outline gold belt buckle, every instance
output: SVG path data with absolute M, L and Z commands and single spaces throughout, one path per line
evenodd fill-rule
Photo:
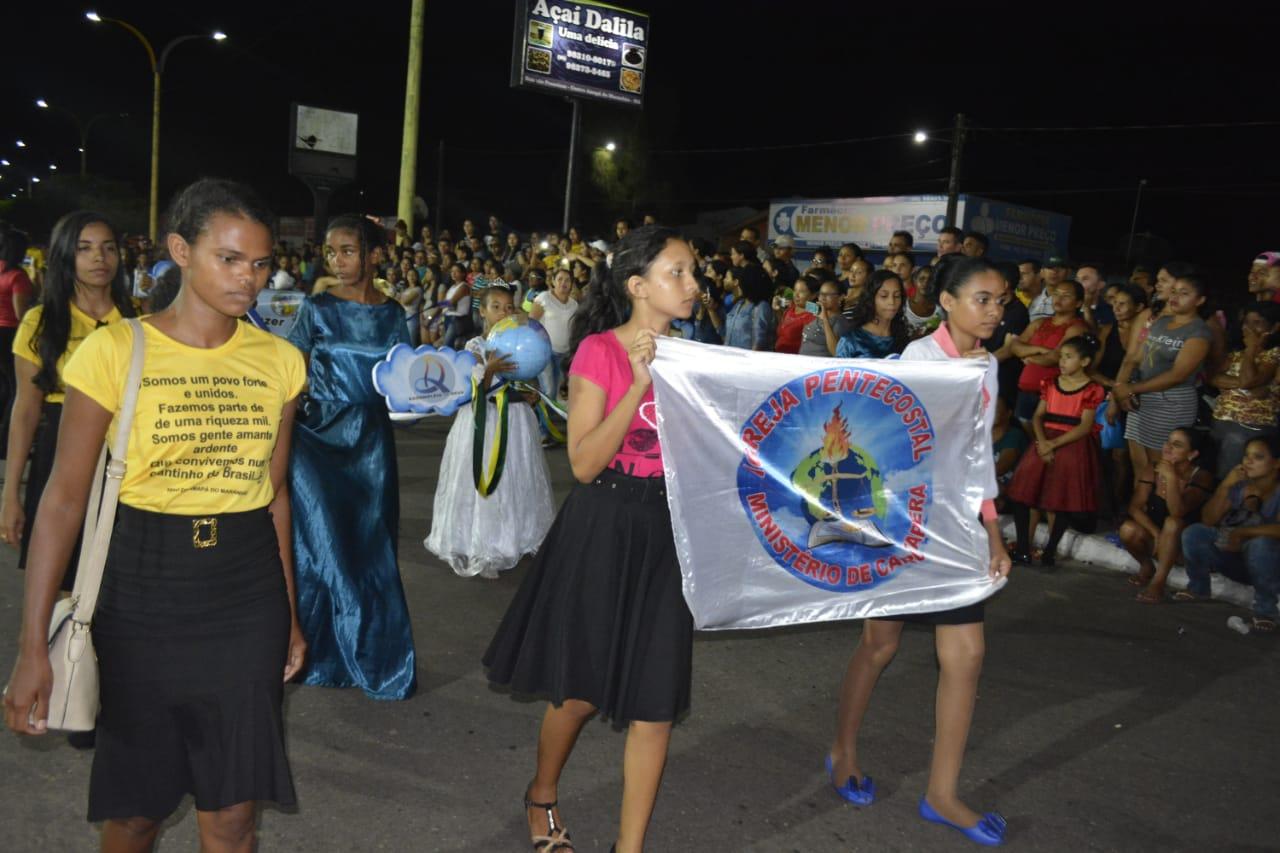
M 207 518 L 193 519 L 192 524 L 193 529 L 192 538 L 193 547 L 200 549 L 212 547 L 218 545 L 218 520 L 215 516 Z

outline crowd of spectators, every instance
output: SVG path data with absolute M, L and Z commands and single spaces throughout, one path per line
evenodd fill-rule
M 1280 590 L 1280 447 L 1276 443 L 1280 395 L 1280 252 L 1263 252 L 1253 259 L 1239 294 L 1183 261 L 1118 268 L 1055 257 L 992 262 L 1006 283 L 1004 320 L 984 348 L 999 362 L 1000 390 L 994 440 L 1003 509 L 1019 519 L 1018 561 L 1052 567 L 1056 543 L 1067 529 L 1108 533 L 1138 561 L 1138 601 L 1163 603 L 1169 571 L 1184 562 L 1193 584 L 1174 598 L 1205 595 L 1209 571 L 1245 580 L 1255 589 L 1254 629 L 1274 631 Z M 852 243 L 816 250 L 803 261 L 786 235 L 766 244 L 755 228 L 745 226 L 733 241 L 692 240 L 702 292 L 691 318 L 674 323 L 671 334 L 704 343 L 817 357 L 894 358 L 913 339 L 932 333 L 945 318 L 930 285 L 937 265 L 953 254 L 983 258 L 989 249 L 986 236 L 947 227 L 928 256 L 916 251 L 911 233 L 896 232 L 884 252 L 871 253 Z M 377 286 L 402 306 L 414 342 L 457 347 L 478 332 L 478 295 L 489 286 L 510 288 L 519 313 L 544 324 L 555 355 L 542 380 L 544 394 L 564 398 L 570 323 L 595 272 L 605 268 L 612 244 L 632 227 L 620 218 L 610 234 L 590 238 L 580 230 L 517 232 L 491 214 L 483 228 L 466 218 L 457 232 L 396 223 L 388 248 L 377 257 Z M 278 247 L 270 288 L 318 293 L 331 285 L 321 247 L 309 241 Z M 134 297 L 158 309 L 172 273 L 145 239 L 134 239 L 126 249 Z M 1042 519 L 1049 529 L 1049 547 L 1033 552 L 1031 538 Z M 1229 313 L 1217 306 L 1243 305 Z

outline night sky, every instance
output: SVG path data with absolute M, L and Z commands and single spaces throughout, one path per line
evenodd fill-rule
M 773 2 L 632 2 L 653 16 L 644 112 L 587 103 L 581 140 L 588 149 L 609 140 L 646 152 L 647 179 L 634 208 L 674 223 L 691 221 L 698 211 L 794 196 L 828 197 L 945 192 L 949 153 L 945 141 L 916 146 L 909 138 L 777 149 L 781 146 L 907 133 L 920 127 L 944 132 L 958 111 L 977 127 L 966 147 L 960 190 L 1072 215 L 1072 256 L 1123 257 L 1138 179 L 1148 179 L 1137 230 L 1155 235 L 1158 255 L 1192 260 L 1227 272 L 1219 287 L 1237 288 L 1254 253 L 1280 247 L 1276 213 L 1280 189 L 1280 118 L 1276 109 L 1278 43 L 1262 22 L 1218 9 L 1181 20 L 1169 9 L 1154 16 L 1110 6 Z M 310 213 L 310 192 L 285 170 L 290 101 L 360 112 L 360 181 L 335 199 L 334 207 L 393 214 L 399 161 L 409 6 L 405 0 L 346 4 L 235 1 L 191 4 L 120 3 L 95 7 L 103 15 L 129 20 L 158 46 L 174 36 L 222 28 L 228 42 L 194 41 L 176 47 L 166 68 L 162 113 L 161 197 L 199 175 L 224 175 L 251 182 L 285 215 Z M 556 227 L 560 222 L 570 109 L 561 98 L 509 88 L 513 11 L 509 1 L 427 2 L 418 189 L 435 208 L 438 145 L 445 142 L 444 199 L 448 223 L 494 211 L 516 228 Z M 5 33 L 1 156 L 46 170 L 50 159 L 64 172 L 77 170 L 76 135 L 70 120 L 35 108 L 37 96 L 81 114 L 129 113 L 93 126 L 88 170 L 147 189 L 151 79 L 143 47 L 124 29 L 83 20 L 85 6 L 56 2 L 10 8 Z M 583 181 L 576 216 L 590 232 L 602 231 L 618 210 Z M 1268 125 L 1190 129 L 1035 131 L 1024 128 L 1272 122 Z M 19 153 L 12 144 L 20 135 L 31 147 Z M 20 173 L 5 175 L 6 197 Z

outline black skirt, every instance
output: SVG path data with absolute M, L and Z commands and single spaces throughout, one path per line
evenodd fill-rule
M 100 665 L 102 707 L 99 718 L 89 797 L 89 821 L 134 817 L 164 819 L 189 792 L 198 810 L 210 811 L 242 802 L 268 800 L 292 806 L 295 796 L 284 746 L 282 715 L 282 681 L 289 639 L 290 613 L 274 525 L 266 509 L 221 515 L 212 520 L 148 512 L 120 505 L 92 631 Z
M 637 478 L 606 470 L 590 484 L 577 484 L 567 498 L 483 658 L 491 681 L 522 694 L 545 697 L 558 706 L 568 698 L 588 702 L 619 727 L 631 721 L 670 722 L 686 714 L 690 703 L 693 622 L 681 591 L 681 577 L 674 544 L 663 478 Z
M 910 614 L 888 617 L 873 617 L 878 621 L 900 621 L 914 624 L 931 625 L 955 625 L 981 623 L 985 621 L 985 600 L 968 605 L 947 610 L 916 614 Z
M 28 469 L 26 489 L 23 503 L 25 522 L 19 554 L 18 569 L 25 569 L 35 519 L 41 498 L 51 473 L 56 452 L 58 434 L 63 407 L 61 403 L 45 402 L 35 436 Z M 61 585 L 62 590 L 71 591 L 74 585 L 81 539 L 78 531 L 77 536 Z

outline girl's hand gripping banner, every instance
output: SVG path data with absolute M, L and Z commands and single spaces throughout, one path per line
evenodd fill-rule
M 660 340 L 653 369 L 657 423 L 685 597 L 699 629 L 763 628 L 796 623 L 921 613 L 965 606 L 989 597 L 1004 584 L 989 577 L 988 537 L 979 517 L 984 487 L 994 464 L 982 414 L 984 363 L 971 359 L 932 361 L 826 359 L 707 345 L 668 337 Z

